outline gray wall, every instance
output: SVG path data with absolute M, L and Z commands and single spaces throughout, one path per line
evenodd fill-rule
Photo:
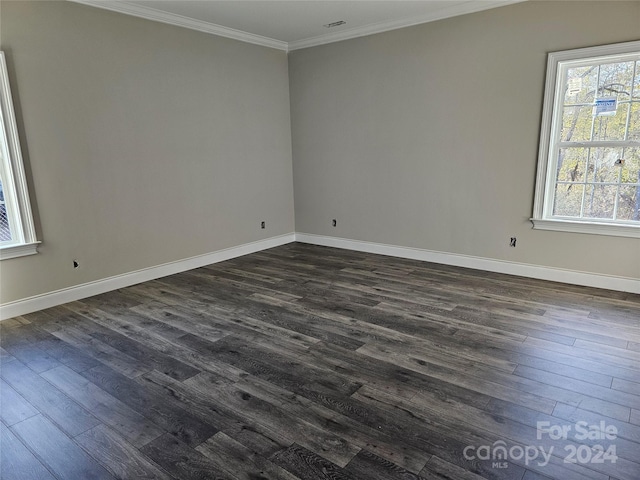
M 294 52 L 289 57 L 296 223 L 297 232 L 326 235 L 640 279 L 640 242 L 636 239 L 532 230 L 529 220 L 532 208 L 547 52 L 640 39 L 640 2 L 541 2 L 530 2 Z M 515 249 L 508 246 L 511 235 L 519 239 Z M 332 218 L 338 219 L 338 228 L 331 227 Z
M 66 2 L 1 2 L 1 43 L 7 57 L 21 137 L 42 244 L 40 254 L 1 262 L 0 286 L 2 303 L 294 231 L 287 59 L 284 52 Z M 72 269 L 72 259 L 79 259 L 80 269 Z M 267 221 L 267 230 L 259 230 L 260 220 Z
M 6 53 L 41 244 L 40 254 L 0 262 L 0 302 L 4 303 L 293 231 L 293 185 L 298 231 L 629 277 L 640 278 L 640 250 L 637 240 L 530 230 L 546 52 L 640 38 L 640 2 L 531 2 L 291 53 L 289 59 L 282 52 L 66 2 L 1 2 L 0 45 Z M 506 246 L 511 235 L 519 237 L 516 250 Z M 293 184 L 291 159 L 292 134 L 294 155 Z M 73 270 L 72 259 L 79 259 L 81 268 Z M 338 218 L 338 229 L 330 226 L 331 218 Z M 264 218 L 267 230 L 257 228 Z

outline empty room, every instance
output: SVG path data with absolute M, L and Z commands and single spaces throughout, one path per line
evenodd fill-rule
M 640 480 L 640 1 L 454 0 L 231 0 L 2 0 L 0 7 L 0 474 L 2 480 L 176 479 L 387 480 Z

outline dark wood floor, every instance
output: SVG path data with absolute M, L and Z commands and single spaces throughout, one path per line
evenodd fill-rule
M 292 243 L 281 247 L 1 322 L 0 437 L 2 479 L 168 479 L 481 479 L 640 479 L 640 296 L 544 282 L 452 267 Z M 537 425 L 570 427 L 566 438 L 553 439 Z M 593 426 L 590 438 L 580 438 L 580 422 Z M 507 448 L 507 457 L 484 460 L 502 447 Z M 598 438 L 615 427 L 615 438 Z M 552 453 L 545 465 L 539 449 Z

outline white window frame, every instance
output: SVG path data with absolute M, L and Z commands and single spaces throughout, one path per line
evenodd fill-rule
M 4 138 L 0 145 L 3 149 L 0 164 L 2 172 L 4 198 L 12 236 L 11 241 L 0 242 L 0 260 L 18 257 L 37 253 L 38 242 L 36 236 L 24 169 L 18 133 L 13 106 L 4 52 L 0 52 L 0 133 Z
M 629 42 L 586 48 L 549 53 L 548 57 L 538 162 L 536 181 L 533 217 L 531 219 L 534 229 L 596 234 L 640 238 L 640 225 L 599 219 L 577 219 L 553 217 L 552 210 L 556 179 L 556 169 L 562 120 L 565 76 L 568 68 L 581 64 L 604 62 L 602 57 L 610 57 L 607 61 L 616 62 L 640 53 L 640 41 Z M 625 141 L 623 142 L 575 142 L 598 146 L 611 143 L 617 146 L 640 146 L 640 141 Z

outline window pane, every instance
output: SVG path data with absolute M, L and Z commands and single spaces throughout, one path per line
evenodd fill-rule
M 633 148 L 629 147 L 624 149 L 623 156 L 624 163 L 621 167 L 621 183 L 640 183 L 640 148 Z
M 595 148 L 591 150 L 591 155 L 589 162 L 587 178 L 587 182 L 604 183 L 602 182 L 610 183 L 612 182 L 617 183 L 619 178 L 621 166 L 619 160 L 623 158 L 621 148 Z
M 585 182 L 585 174 L 589 149 L 585 148 L 562 148 L 559 153 L 558 164 L 558 181 L 575 182 Z
M 561 141 L 589 141 L 591 136 L 592 114 L 593 106 L 576 107 L 564 107 L 563 112 L 563 122 L 561 136 Z
M 598 96 L 608 97 L 610 96 L 618 98 L 618 101 L 628 101 L 630 98 L 633 79 L 634 61 L 629 62 L 606 64 L 600 66 L 600 78 L 598 88 Z
M 584 66 L 586 67 L 570 68 L 567 71 L 567 83 L 564 104 L 588 103 L 594 103 L 597 75 L 597 66 Z
M 570 184 L 558 184 L 556 187 L 553 214 L 555 216 L 562 216 L 579 217 L 580 215 L 581 205 L 584 185 Z
M 628 140 L 633 140 L 640 141 L 640 101 L 631 104 L 631 113 L 629 125 Z M 640 98 L 640 90 L 639 90 L 636 95 Z M 640 89 L 640 86 L 638 88 Z
M 627 104 L 621 104 L 623 105 L 618 105 L 616 114 L 612 116 L 597 116 L 594 120 L 594 128 L 592 140 L 598 141 L 611 140 L 625 140 L 625 133 L 627 116 L 629 105 Z
M 7 214 L 6 207 L 4 200 L 4 196 L 2 182 L 0 179 L 0 242 L 10 241 L 12 238 Z
M 606 230 L 596 225 L 619 222 L 620 226 L 640 225 L 640 41 L 573 51 L 556 52 L 549 55 L 549 64 L 555 67 L 548 70 L 547 85 L 554 83 L 554 90 L 545 92 L 545 106 L 543 122 L 543 138 L 550 141 L 540 149 L 537 179 L 546 178 L 544 189 L 537 184 L 534 211 L 534 228 L 550 228 L 551 223 L 536 224 L 535 220 L 555 219 L 561 221 L 589 224 L 583 231 L 625 236 L 634 236 L 637 232 L 623 228 Z M 549 101 L 553 97 L 552 107 Z
M 621 220 L 640 221 L 640 187 L 636 186 L 625 186 L 620 188 L 618 202 L 617 219 Z
M 35 247 L 36 241 L 31 211 L 28 201 L 27 188 L 17 132 L 17 127 L 11 106 L 12 100 L 9 85 L 4 52 L 0 51 L 0 120 L 0 240 L 2 249 L 0 259 L 37 253 Z
M 613 217 L 614 204 L 617 188 L 616 186 L 589 185 L 586 192 L 583 216 L 591 218 L 612 219 Z

